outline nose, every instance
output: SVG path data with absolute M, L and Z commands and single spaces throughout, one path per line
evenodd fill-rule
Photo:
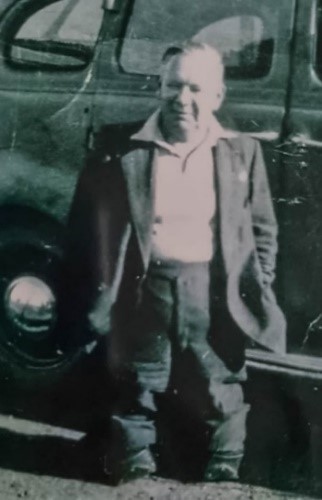
M 182 104 L 188 104 L 190 101 L 191 97 L 190 93 L 191 94 L 188 86 L 182 86 L 179 91 L 177 95 L 177 100 Z

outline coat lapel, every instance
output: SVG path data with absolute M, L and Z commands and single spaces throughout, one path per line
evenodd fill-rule
M 128 196 L 132 220 L 135 228 L 144 266 L 147 269 L 150 255 L 151 239 L 151 234 L 153 221 L 154 205 L 153 201 L 154 197 L 154 173 L 152 157 L 153 151 L 152 147 L 134 149 L 122 157 L 122 166 L 127 186 Z
M 239 153 L 238 148 L 233 148 L 233 141 L 228 141 L 224 139 L 220 139 L 213 151 L 215 166 L 218 202 L 217 204 L 219 223 L 219 235 L 223 258 L 226 270 L 230 268 L 230 263 L 232 262 L 233 252 L 236 248 L 236 242 L 232 239 L 236 233 L 235 226 L 239 223 L 241 206 L 241 189 L 240 189 L 238 173 L 241 169 Z

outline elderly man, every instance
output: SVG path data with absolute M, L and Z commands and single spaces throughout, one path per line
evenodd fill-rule
M 80 178 L 70 216 L 69 272 L 72 292 L 77 309 L 77 324 L 82 317 L 91 331 L 101 334 L 109 333 L 109 368 L 118 385 L 118 394 L 111 415 L 113 441 L 107 454 L 106 467 L 119 481 L 154 473 L 156 466 L 152 451 L 156 438 L 155 417 L 158 410 L 156 395 L 166 391 L 171 373 L 184 365 L 195 385 L 189 396 L 191 408 L 210 429 L 209 460 L 204 473 L 204 480 L 236 479 L 244 450 L 245 428 L 248 405 L 244 403 L 241 383 L 246 377 L 244 359 L 246 338 L 271 350 L 284 351 L 285 322 L 271 289 L 274 274 L 277 229 L 265 169 L 259 144 L 250 138 L 224 130 L 213 115 L 221 105 L 225 93 L 223 64 L 219 53 L 205 44 L 191 42 L 168 49 L 164 55 L 160 87 L 160 108 L 144 123 L 104 127 L 99 136 L 94 154 Z

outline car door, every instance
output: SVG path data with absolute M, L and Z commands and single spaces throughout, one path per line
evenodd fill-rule
M 0 365 L 9 369 L 11 375 L 25 382 L 30 377 L 46 380 L 45 373 L 52 377 L 68 359 L 55 351 L 53 340 L 56 320 L 57 271 L 61 255 L 61 240 L 63 224 L 67 213 L 78 174 L 83 165 L 94 95 L 97 42 L 104 13 L 100 0 L 20 0 L 8 0 L 0 5 L 0 114 L 0 257 Z
M 289 109 L 286 120 L 283 169 L 283 197 L 281 211 L 281 265 L 283 269 L 283 280 L 280 284 L 283 288 L 284 308 L 288 318 L 289 328 L 289 352 L 303 352 L 303 347 L 311 353 L 315 352 L 320 355 L 322 351 L 322 342 L 319 317 L 322 312 L 322 193 L 321 189 L 322 181 L 322 43 L 322 1 L 307 2 L 303 1 L 299 3 L 296 24 L 296 36 L 293 49 L 292 74 L 289 99 Z
M 95 131 L 104 123 L 126 122 L 145 119 L 158 104 L 159 71 L 162 54 L 166 47 L 190 38 L 208 43 L 221 51 L 225 60 L 227 93 L 219 118 L 227 127 L 250 134 L 262 141 L 276 212 L 280 223 L 283 207 L 284 171 L 282 166 L 285 156 L 282 147 L 286 113 L 289 96 L 291 50 L 294 31 L 294 21 L 296 2 L 292 0 L 273 1 L 235 0 L 220 1 L 204 0 L 201 4 L 184 0 L 165 0 L 161 3 L 156 0 L 137 0 L 133 2 L 122 1 L 114 2 L 114 9 L 110 11 L 109 21 L 104 28 L 104 41 L 100 55 L 96 102 L 93 124 Z M 280 303 L 284 302 L 283 267 L 279 263 L 276 289 Z

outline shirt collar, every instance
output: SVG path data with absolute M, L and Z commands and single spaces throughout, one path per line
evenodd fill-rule
M 147 120 L 138 132 L 131 136 L 131 139 L 147 142 L 151 142 L 161 147 L 174 154 L 178 154 L 174 145 L 167 142 L 164 138 L 159 127 L 159 123 L 160 109 L 157 109 Z M 215 116 L 214 115 L 205 138 L 202 142 L 206 142 L 211 147 L 215 146 L 219 138 L 229 138 L 237 136 L 235 131 L 223 128 Z

